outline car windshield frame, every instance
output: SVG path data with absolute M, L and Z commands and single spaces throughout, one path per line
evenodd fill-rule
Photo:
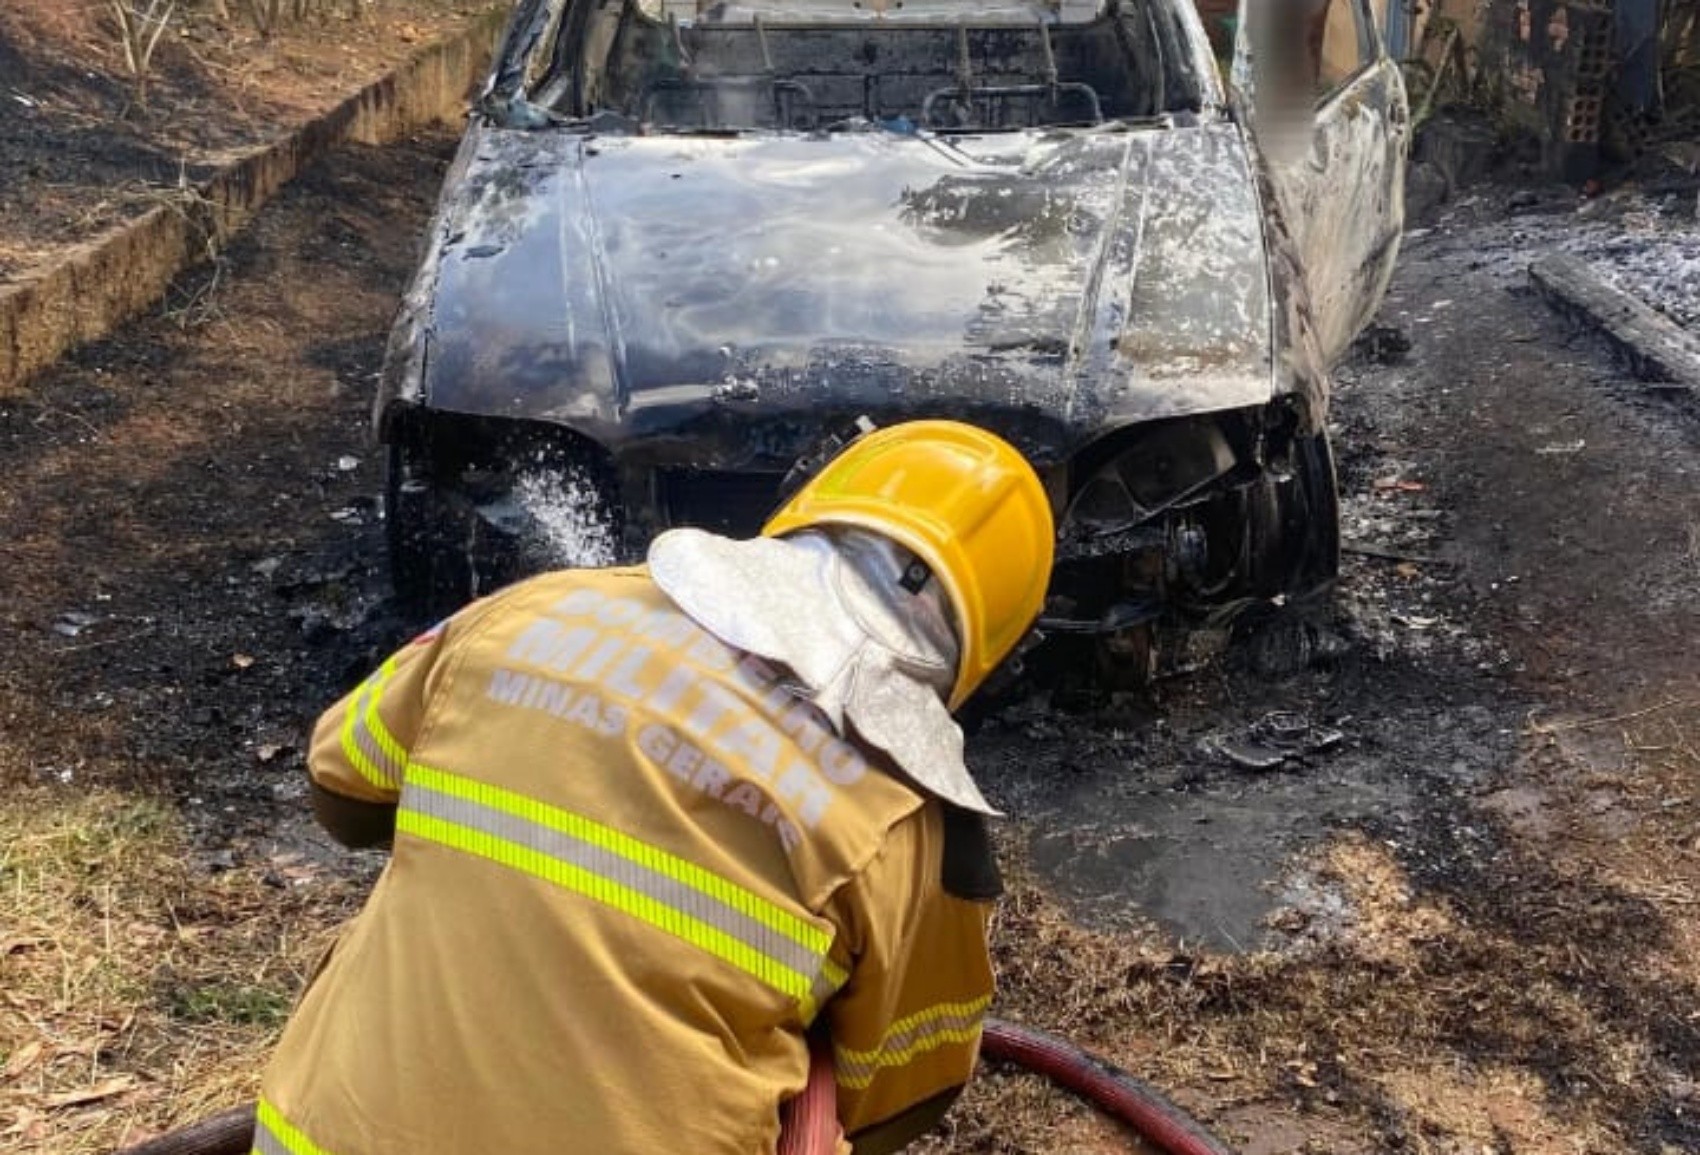
M 1174 0 L 1066 0 L 1057 8 L 1008 0 L 968 4 L 954 0 L 905 0 L 902 19 L 854 7 L 855 0 L 725 1 L 700 9 L 666 0 L 539 0 L 515 16 L 505 57 L 489 92 L 499 104 L 523 101 L 551 123 L 593 121 L 650 133 L 814 132 L 866 128 L 908 132 L 973 133 L 1147 123 L 1200 112 L 1220 101 L 1214 73 L 1200 68 L 1196 37 Z
M 638 0 L 638 8 L 646 15 L 663 23 L 673 18 L 685 23 L 705 19 L 727 24 L 763 22 L 769 26 L 843 24 L 957 24 L 1030 26 L 1039 22 L 1070 25 L 1084 24 L 1104 15 L 1113 4 L 1110 0 L 899 0 L 718 0 L 714 3 L 699 3 L 695 0 Z

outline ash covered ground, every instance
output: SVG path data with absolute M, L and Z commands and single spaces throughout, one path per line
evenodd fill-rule
M 1459 207 L 1410 239 L 1377 336 L 1339 374 L 1334 424 L 1346 513 L 1346 570 L 1333 600 L 1275 615 L 1186 674 L 1080 715 L 1035 694 L 986 723 L 970 750 L 991 794 L 1010 814 L 1000 836 L 1015 884 L 998 944 L 1003 1013 L 1063 1031 L 1164 1084 L 1251 1152 L 1433 1150 L 1696 1149 L 1700 992 L 1700 811 L 1692 752 L 1699 723 L 1700 434 L 1547 311 L 1525 285 L 1525 253 L 1570 234 L 1549 216 L 1501 213 L 1502 197 Z M 302 739 L 314 715 L 412 631 L 386 601 L 377 459 L 365 429 L 386 328 L 454 139 L 442 131 L 385 150 L 347 149 L 297 182 L 217 264 L 181 282 L 160 312 L 72 356 L 0 407 L 0 534 L 9 543 L 0 685 L 0 776 L 69 793 L 101 786 L 165 796 L 193 823 L 197 867 L 216 872 L 286 860 L 340 873 L 371 872 L 376 859 L 341 855 L 310 827 L 302 797 Z M 1073 1108 L 994 1071 L 932 1148 L 961 1151 L 1116 1150 L 1116 1141 Z

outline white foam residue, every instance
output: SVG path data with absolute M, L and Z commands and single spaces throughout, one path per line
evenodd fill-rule
M 540 534 L 551 562 L 566 568 L 594 568 L 614 565 L 618 560 L 618 544 L 612 519 L 596 486 L 577 469 L 542 469 L 521 475 L 513 494 Z

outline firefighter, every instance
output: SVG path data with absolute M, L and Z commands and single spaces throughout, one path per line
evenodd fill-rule
M 993 812 L 964 765 L 962 735 L 952 716 L 1037 618 L 1049 576 L 1053 531 L 1048 500 L 1034 471 L 1010 445 L 970 425 L 929 420 L 890 427 L 855 440 L 782 506 L 758 538 L 741 542 L 683 528 L 657 537 L 643 567 L 545 573 L 473 604 L 402 649 L 318 721 L 309 758 L 315 814 L 334 836 L 353 847 L 392 843 L 387 869 L 308 985 L 264 1076 L 253 1150 L 271 1155 L 534 1153 L 746 1155 L 776 1150 L 782 1105 L 805 1086 L 811 1043 L 831 1046 L 839 1120 L 856 1155 L 897 1150 L 937 1122 L 969 1078 L 993 985 L 986 930 L 999 883 L 983 819 Z

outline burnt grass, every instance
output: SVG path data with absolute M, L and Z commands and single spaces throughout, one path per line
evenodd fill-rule
M 1485 845 L 1460 846 L 1445 824 L 1433 824 L 1433 848 L 1414 865 L 1413 878 L 1432 893 L 1444 895 L 1487 942 L 1437 954 L 1426 970 L 1435 984 L 1470 991 L 1475 996 L 1442 1033 L 1464 1054 L 1498 1057 L 1532 1069 L 1544 1078 L 1557 1105 L 1576 1109 L 1594 1101 L 1603 1112 L 1617 1119 L 1637 1151 L 1692 1150 L 1700 1143 L 1700 1116 L 1671 1093 L 1672 1073 L 1694 1071 L 1700 1059 L 1700 1023 L 1687 1008 L 1700 1007 L 1700 985 L 1642 971 L 1634 962 L 1675 945 L 1665 915 L 1654 903 L 1588 877 L 1559 871 L 1538 856 L 1515 851 L 1515 840 L 1490 826 Z M 1647 1045 L 1645 1080 L 1623 1086 L 1601 1077 L 1601 1053 L 1621 1040 L 1641 1040 Z M 1555 1014 L 1544 989 L 1554 985 L 1588 1013 L 1586 1019 Z M 1579 948 L 1583 944 L 1610 944 L 1606 960 Z
M 1429 946 L 1420 963 L 1421 982 L 1451 996 L 1413 1036 L 1430 1046 L 1534 1071 L 1545 1082 L 1551 1108 L 1558 1116 L 1586 1114 L 1615 1120 L 1635 1151 L 1691 1150 L 1700 1138 L 1700 1122 L 1670 1089 L 1672 1073 L 1693 1070 L 1700 1055 L 1700 1028 L 1681 1009 L 1700 1005 L 1700 988 L 1638 970 L 1634 961 L 1671 944 L 1667 922 L 1655 906 L 1619 889 L 1555 871 L 1546 863 L 1509 849 L 1512 840 L 1496 830 L 1462 847 L 1437 820 L 1426 853 L 1406 859 L 1416 883 L 1451 902 L 1471 934 Z M 1640 1079 L 1626 1084 L 1604 1077 L 1601 1055 L 1631 1039 L 1648 1044 Z M 1399 988 L 1399 977 L 1371 973 L 1329 993 L 1346 1005 L 1380 997 Z M 1339 1070 L 1342 1091 L 1380 1109 L 1379 1095 L 1352 1086 L 1351 1071 Z M 1608 960 L 1581 944 L 1609 944 Z M 1348 1041 L 1319 1031 L 1323 1047 Z M 1583 1014 L 1564 1009 L 1571 1001 Z
M 49 50 L 25 52 L 14 41 L 17 33 L 0 20 L 0 76 L 4 81 L 5 115 L 0 117 L 0 211 L 7 221 L 6 240 L 31 245 L 75 243 L 156 203 L 148 190 L 172 189 L 182 180 L 197 181 L 211 175 L 211 167 L 195 157 L 205 149 L 259 141 L 264 131 L 258 123 L 247 132 L 229 132 L 230 115 L 202 116 L 198 109 L 213 98 L 196 70 L 166 42 L 152 86 L 156 95 L 149 105 L 138 104 L 134 85 Z M 23 268 L 0 253 L 0 279 Z
M 378 469 L 364 428 L 394 300 L 411 269 L 414 230 L 389 224 L 395 215 L 421 226 L 454 141 L 439 135 L 385 151 L 351 149 L 286 192 L 277 208 L 211 264 L 181 280 L 157 314 L 76 352 L 33 382 L 28 397 L 0 405 L 0 444 L 10 480 L 0 531 L 11 544 L 5 620 L 15 642 L 0 674 L 9 744 L 6 777 L 165 790 L 209 816 L 212 845 L 270 822 L 278 776 L 299 772 L 303 727 L 340 690 L 359 678 L 415 625 L 392 616 L 382 598 L 383 543 L 377 515 Z M 264 745 L 287 748 L 261 765 L 253 752 Z M 350 245 L 354 233 L 378 234 L 378 243 Z
M 220 19 L 208 4 L 176 4 L 142 83 L 125 69 L 123 46 L 107 4 L 69 4 L 59 0 L 11 0 L 0 14 L 0 207 L 6 225 L 0 240 L 0 283 L 23 272 L 55 246 L 79 243 L 159 205 L 207 178 L 233 154 L 268 143 L 312 109 L 347 94 L 363 72 L 371 79 L 470 10 L 454 0 L 418 0 L 369 8 L 359 21 L 321 16 L 283 21 L 272 39 L 259 37 L 242 2 L 229 5 L 230 19 Z

